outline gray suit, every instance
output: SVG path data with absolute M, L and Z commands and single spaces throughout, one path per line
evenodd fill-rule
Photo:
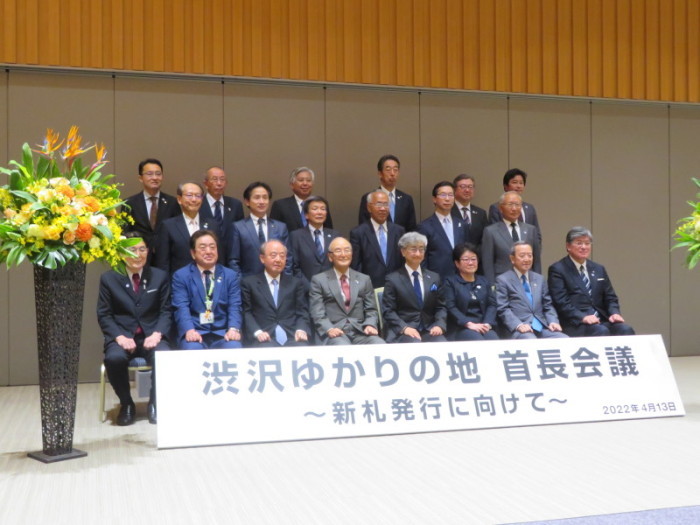
M 512 269 L 512 264 L 510 260 L 510 254 L 513 244 L 513 240 L 511 232 L 503 221 L 485 227 L 482 240 L 480 264 L 484 271 L 484 275 L 490 283 L 495 283 L 497 276 Z M 520 230 L 520 240 L 529 243 L 533 249 L 533 263 L 532 270 L 541 274 L 540 243 L 538 239 L 539 234 L 536 226 L 519 221 L 518 226 Z
M 345 302 L 334 268 L 313 276 L 309 294 L 310 311 L 312 320 L 320 337 L 324 344 L 383 344 L 384 340 L 377 336 L 367 336 L 363 331 L 366 326 L 378 327 L 378 314 L 371 281 L 367 275 L 348 269 L 347 273 L 350 287 L 350 303 L 349 310 L 345 310 Z M 339 328 L 344 331 L 345 335 L 334 338 L 329 338 L 326 333 L 332 328 Z
M 523 283 L 513 268 L 497 277 L 496 285 L 497 312 L 502 326 L 509 334 L 510 338 L 561 337 L 568 337 L 560 332 L 553 332 L 545 328 L 551 323 L 559 323 L 558 318 L 550 297 L 546 281 L 541 274 L 529 271 L 528 276 L 533 301 L 531 305 L 525 292 Z M 535 317 L 544 325 L 541 333 L 537 335 L 531 332 L 521 333 L 517 331 L 517 327 L 523 323 L 531 325 Z

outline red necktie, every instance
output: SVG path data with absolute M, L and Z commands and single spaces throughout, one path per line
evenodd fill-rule
M 140 286 L 140 277 L 138 273 L 137 273 L 132 274 L 133 289 L 135 294 L 138 295 Z M 143 330 L 139 324 L 136 331 L 136 335 L 142 334 Z
M 345 299 L 345 307 L 348 311 L 350 307 L 350 289 L 347 277 L 344 273 L 340 278 L 341 284 L 341 289 Z

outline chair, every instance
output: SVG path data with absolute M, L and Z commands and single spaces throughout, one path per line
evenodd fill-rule
M 374 292 L 375 300 L 377 308 L 379 323 L 379 328 L 380 336 L 384 337 L 384 331 L 382 309 L 382 299 L 383 295 L 384 287 L 376 288 L 375 287 Z
M 99 418 L 103 423 L 106 419 L 107 413 L 105 409 L 106 375 L 106 370 L 103 362 L 100 370 L 99 405 Z M 151 371 L 152 367 L 148 365 L 146 359 L 142 357 L 134 357 L 129 362 L 128 368 L 130 372 L 145 371 Z

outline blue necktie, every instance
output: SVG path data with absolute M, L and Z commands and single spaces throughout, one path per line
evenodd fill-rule
M 379 243 L 382 256 L 385 264 L 387 263 L 387 241 L 386 236 L 384 232 L 384 225 L 379 225 Z
M 525 275 L 521 276 L 525 293 L 532 307 L 534 303 L 532 295 L 530 286 Z M 541 322 L 534 316 L 531 325 L 533 329 L 538 332 L 541 332 L 543 326 Z
M 443 220 L 443 227 L 450 243 L 451 247 L 454 248 L 454 234 L 451 222 L 449 220 L 446 216 Z
M 419 271 L 412 271 L 413 279 L 413 286 L 416 297 L 418 301 L 419 307 L 422 308 L 423 306 L 423 300 L 421 288 L 419 278 Z
M 511 232 L 512 238 L 514 242 L 518 242 L 519 241 L 519 237 L 516 228 L 516 224 L 515 222 L 511 222 Z
M 584 265 L 580 265 L 580 276 L 589 295 L 591 295 L 591 286 L 590 281 L 585 272 L 585 270 Z
M 391 191 L 389 195 L 390 199 L 390 217 L 393 222 L 396 222 L 395 209 L 395 202 L 394 193 L 392 192 Z
M 319 229 L 315 229 L 314 232 L 314 242 L 316 250 L 318 257 L 322 258 L 324 253 L 323 247 L 320 240 L 321 236 L 321 232 Z
M 223 220 L 221 209 L 221 203 L 219 200 L 215 201 L 215 210 L 214 217 L 220 224 L 224 221 Z
M 308 224 L 307 220 L 303 211 L 303 201 L 300 206 L 300 213 L 301 221 L 303 226 L 306 227 Z
M 259 219 L 258 222 L 258 234 L 259 240 L 261 244 L 265 242 L 266 240 L 263 228 L 265 224 L 265 219 Z
M 287 341 L 287 337 L 286 333 L 282 327 L 276 324 L 275 331 L 275 338 L 279 345 L 284 345 Z M 279 283 L 276 278 L 272 280 L 273 288 L 273 298 L 276 308 L 278 305 Z

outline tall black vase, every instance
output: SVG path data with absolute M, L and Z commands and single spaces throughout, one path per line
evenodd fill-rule
M 53 270 L 34 265 L 35 303 L 36 309 L 43 451 L 28 454 L 33 458 L 46 463 L 86 456 L 87 453 L 73 448 L 73 444 L 82 317 L 86 268 L 85 263 L 70 263 Z

